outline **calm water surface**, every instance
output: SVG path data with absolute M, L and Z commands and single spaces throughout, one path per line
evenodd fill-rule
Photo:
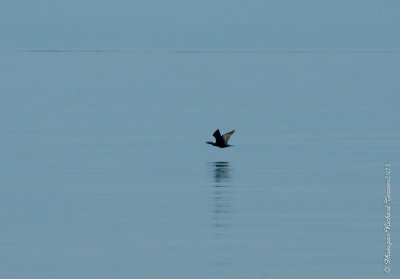
M 391 162 L 393 181 L 392 212 L 393 218 L 392 243 L 399 242 L 400 236 L 395 225 L 400 207 L 396 187 L 399 174 L 400 102 L 400 53 L 378 51 L 374 52 L 278 52 L 241 53 L 183 52 L 124 53 L 0 52 L 0 170 L 1 184 L 0 207 L 0 278 L 338 278 L 383 278 L 383 257 L 385 253 L 384 162 Z M 223 132 L 237 129 L 229 141 L 234 147 L 221 149 L 204 144 L 218 127 Z M 399 274 L 400 255 L 392 245 L 392 278 Z

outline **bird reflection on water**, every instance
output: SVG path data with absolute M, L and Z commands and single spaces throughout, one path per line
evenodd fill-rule
M 229 162 L 223 162 L 220 161 L 209 163 L 209 166 L 212 171 L 213 182 L 212 187 L 212 196 L 214 208 L 213 209 L 213 234 L 216 239 L 216 244 L 217 252 L 215 263 L 217 265 L 227 266 L 232 264 L 231 256 L 230 255 L 232 230 L 232 202 L 233 190 L 231 178 L 232 174 L 232 169 Z
M 229 162 L 213 162 L 214 170 L 214 179 L 215 183 L 219 184 L 220 183 L 229 182 L 230 176 L 230 171 Z
M 215 224 L 216 227 L 225 227 L 229 225 L 227 222 L 230 211 L 231 206 L 230 201 L 231 197 L 231 189 L 229 189 L 230 185 L 229 186 L 230 178 L 230 171 L 229 162 L 213 162 L 214 170 L 214 183 L 215 181 L 214 190 L 214 194 L 215 210 L 214 208 L 215 218 L 216 223 Z

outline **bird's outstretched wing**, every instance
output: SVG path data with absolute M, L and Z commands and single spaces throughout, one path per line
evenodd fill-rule
M 230 136 L 236 131 L 234 130 L 231 131 L 227 133 L 222 136 L 224 143 L 227 144 L 229 139 L 230 139 Z
M 218 145 L 219 144 L 224 144 L 224 140 L 220 133 L 219 129 L 218 129 L 213 133 L 213 137 L 214 136 L 216 140 L 216 144 Z

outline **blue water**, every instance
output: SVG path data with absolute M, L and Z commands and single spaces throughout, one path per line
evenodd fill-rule
M 397 243 L 400 236 L 395 225 L 400 208 L 396 185 L 400 171 L 399 130 L 400 52 L 377 51 L 208 52 L 0 52 L 0 190 L 0 278 L 323 278 L 383 278 L 383 257 L 385 253 L 384 163 L 391 162 L 393 179 L 392 216 L 392 242 Z M 226 132 L 236 129 L 230 140 L 233 147 L 221 149 L 205 144 L 216 129 Z M 393 246 L 390 278 L 399 274 L 399 254 Z

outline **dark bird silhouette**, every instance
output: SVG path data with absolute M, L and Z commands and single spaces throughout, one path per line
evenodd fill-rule
M 215 143 L 213 142 L 207 141 L 206 144 L 210 144 L 217 147 L 223 148 L 233 146 L 228 144 L 228 140 L 229 140 L 231 135 L 236 131 L 234 130 L 233 130 L 221 136 L 219 129 L 217 129 L 213 134 L 214 138 L 215 136 L 216 141 Z

